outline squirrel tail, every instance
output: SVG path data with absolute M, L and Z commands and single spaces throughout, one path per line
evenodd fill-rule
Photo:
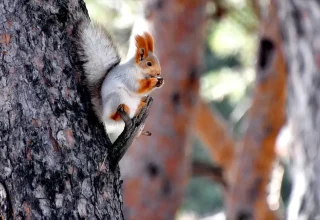
M 80 62 L 85 76 L 87 85 L 90 91 L 92 99 L 92 103 L 95 111 L 99 118 L 101 118 L 101 108 L 102 110 L 101 96 L 100 92 L 103 81 L 107 74 L 116 66 L 120 63 L 121 59 L 119 55 L 118 50 L 111 37 L 102 27 L 86 19 L 82 19 L 77 22 L 75 32 L 75 41 L 77 53 Z

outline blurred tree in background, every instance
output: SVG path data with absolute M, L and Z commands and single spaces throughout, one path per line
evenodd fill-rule
M 199 78 L 203 61 L 203 50 L 206 22 L 206 0 L 195 1 L 191 0 L 182 1 L 178 0 L 164 0 L 160 1 L 144 1 L 142 16 L 134 23 L 133 35 L 147 31 L 151 32 L 155 39 L 155 51 L 161 63 L 161 71 L 165 81 L 165 87 L 151 94 L 155 101 L 150 111 L 145 127 L 151 129 L 153 134 L 151 138 L 138 138 L 123 159 L 121 164 L 122 176 L 124 180 L 124 214 L 127 219 L 172 219 L 175 215 L 181 204 L 186 186 L 189 181 L 190 152 L 191 146 L 190 137 L 199 97 Z
M 255 77 L 255 64 L 257 55 L 259 38 L 259 27 L 264 28 L 261 14 L 257 13 L 260 9 L 255 2 L 241 0 L 207 1 L 205 9 L 206 22 L 205 35 L 203 71 L 200 81 L 200 95 L 203 102 L 209 103 L 211 107 L 217 110 L 217 114 L 223 117 L 218 117 L 222 124 L 226 123 L 227 127 L 233 128 L 232 133 L 235 138 L 240 137 L 245 134 L 248 121 L 244 120 L 251 106 L 250 95 Z M 109 1 L 87 0 L 87 7 L 92 18 L 104 24 L 115 36 L 124 57 L 129 45 L 130 32 L 135 20 L 142 14 L 146 16 L 156 16 L 147 14 L 152 12 L 149 7 L 157 3 L 159 7 L 167 1 L 134 1 L 130 0 L 116 1 Z M 220 186 L 216 185 L 210 178 L 193 177 L 189 183 L 178 217 L 182 218 L 186 212 L 194 212 L 198 215 L 203 216 L 223 210 L 223 193 Z M 202 144 L 205 137 L 198 133 L 200 127 L 189 127 L 194 130 L 192 160 L 204 162 L 210 165 L 215 163 L 212 154 L 216 150 Z M 131 150 L 137 149 L 145 143 L 154 142 L 159 134 L 158 129 L 153 126 L 149 126 L 153 136 L 148 138 L 144 137 L 138 140 L 136 144 L 132 146 Z M 153 33 L 161 31 L 161 39 L 156 35 L 156 47 L 162 44 L 161 40 L 170 35 L 167 30 L 157 30 L 152 29 Z M 289 194 L 290 186 L 286 175 L 283 197 L 285 204 Z M 152 115 L 157 107 L 157 99 L 160 104 L 160 99 L 166 98 L 155 94 L 155 102 L 151 114 L 147 121 L 155 120 Z M 158 151 L 152 151 L 147 145 L 143 150 L 147 154 L 156 154 Z M 128 173 L 133 172 L 128 168 L 121 173 Z M 263 4 L 263 13 L 269 12 Z M 190 19 L 186 12 L 185 23 Z M 129 166 L 133 167 L 137 165 L 132 161 Z M 124 192 L 124 200 L 126 200 L 126 192 Z M 143 158 L 136 158 L 136 160 L 143 160 Z M 167 82 L 163 90 L 166 90 Z M 175 144 L 170 148 L 176 148 Z M 152 156 L 148 156 L 149 161 Z

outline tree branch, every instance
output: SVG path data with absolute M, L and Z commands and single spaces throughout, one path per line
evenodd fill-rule
M 125 123 L 125 127 L 124 130 L 114 143 L 112 146 L 111 153 L 109 154 L 111 167 L 114 169 L 122 158 L 127 150 L 130 146 L 141 130 L 143 129 L 144 123 L 149 113 L 149 110 L 153 101 L 153 99 L 149 96 L 145 99 L 146 104 L 140 111 L 136 116 L 131 119 L 129 117 L 123 109 L 119 108 L 118 111 L 119 112 L 121 117 Z
M 226 171 L 227 171 L 231 164 L 234 156 L 234 142 L 232 137 L 226 125 L 226 124 L 218 114 L 213 112 L 206 103 L 201 101 L 199 103 L 195 120 L 195 129 L 200 140 L 207 146 L 211 156 L 216 163 L 220 166 Z
M 220 167 L 215 165 L 199 162 L 195 161 L 192 164 L 192 175 L 196 177 L 208 177 L 213 180 L 220 184 L 224 187 L 227 187 L 227 184 L 224 178 L 223 171 L 224 170 Z

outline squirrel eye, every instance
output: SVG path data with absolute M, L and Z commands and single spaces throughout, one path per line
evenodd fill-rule
M 151 62 L 147 62 L 148 67 L 149 66 L 152 66 L 152 63 Z

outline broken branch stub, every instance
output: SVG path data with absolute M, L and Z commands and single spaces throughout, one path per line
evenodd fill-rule
M 142 107 L 140 111 L 136 116 L 131 119 L 129 117 L 127 113 L 121 108 L 118 109 L 118 111 L 125 124 L 125 127 L 123 131 L 119 137 L 117 138 L 112 147 L 110 155 L 110 161 L 112 169 L 115 169 L 119 162 L 122 158 L 127 150 L 130 146 L 138 134 L 142 129 L 144 125 L 144 123 L 149 113 L 149 111 L 153 101 L 152 97 L 148 96 L 145 101 L 146 105 Z

